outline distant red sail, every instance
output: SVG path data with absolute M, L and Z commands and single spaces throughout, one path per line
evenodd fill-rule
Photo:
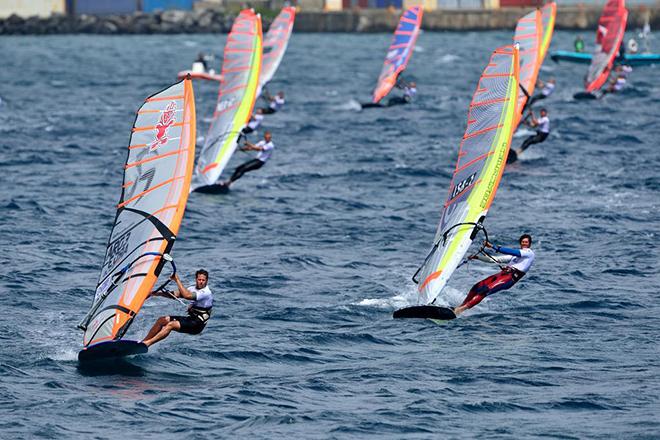
M 628 12 L 625 6 L 625 0 L 609 0 L 606 4 L 602 14 L 599 20 L 596 38 L 596 48 L 585 81 L 585 89 L 589 92 L 599 89 L 606 82 L 624 36 L 627 20 Z

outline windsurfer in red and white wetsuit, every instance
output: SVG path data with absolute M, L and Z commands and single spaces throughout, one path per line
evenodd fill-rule
M 508 263 L 500 272 L 478 282 L 472 287 L 463 303 L 454 309 L 454 312 L 457 316 L 466 310 L 473 307 L 478 304 L 487 296 L 502 290 L 506 290 L 510 288 L 520 280 L 527 272 L 533 264 L 535 257 L 534 251 L 530 248 L 532 243 L 532 237 L 528 234 L 524 234 L 519 238 L 520 249 L 515 249 L 497 246 L 494 246 L 490 243 L 486 241 L 485 246 L 493 249 L 497 252 L 504 255 L 487 257 L 482 255 L 470 257 L 472 259 L 478 259 L 482 261 L 494 263 Z

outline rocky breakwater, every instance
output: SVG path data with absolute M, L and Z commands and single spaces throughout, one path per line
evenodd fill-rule
M 191 11 L 172 10 L 147 14 L 99 16 L 82 15 L 78 16 L 54 15 L 48 18 L 31 17 L 25 19 L 15 15 L 0 21 L 0 34 L 58 34 L 75 33 L 108 34 L 207 33 L 227 33 L 230 29 L 236 14 L 216 9 L 199 9 Z M 356 9 L 331 12 L 302 10 L 297 14 L 294 32 L 391 32 L 397 25 L 401 11 L 382 9 Z M 421 29 L 429 31 L 453 31 L 513 29 L 518 19 L 528 12 L 530 8 L 504 8 L 500 9 L 445 9 L 425 12 Z M 595 29 L 602 10 L 600 6 L 560 6 L 555 24 L 558 29 Z M 629 8 L 628 29 L 638 28 L 648 21 L 655 30 L 660 26 L 660 6 L 633 5 Z M 262 15 L 264 31 L 268 29 L 270 22 L 277 11 Z
M 225 33 L 229 31 L 236 15 L 213 10 L 182 11 L 178 10 L 169 10 L 149 14 L 138 12 L 131 15 L 113 15 L 103 16 L 83 15 L 75 16 L 55 14 L 47 18 L 34 17 L 24 18 L 14 15 L 0 21 L 0 34 L 30 34 L 34 35 L 83 33 L 94 34 L 139 34 L 182 33 Z

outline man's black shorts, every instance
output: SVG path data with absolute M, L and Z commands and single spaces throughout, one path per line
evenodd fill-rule
M 194 317 L 190 316 L 170 316 L 171 320 L 179 322 L 181 327 L 180 332 L 195 335 L 201 333 L 205 327 L 206 324 L 201 322 L 200 320 Z

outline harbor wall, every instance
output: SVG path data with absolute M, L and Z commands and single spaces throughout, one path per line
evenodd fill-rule
M 6 18 L 0 18 L 0 34 L 60 34 L 83 33 L 116 34 L 195 33 L 219 33 L 228 32 L 236 14 L 217 9 L 196 9 L 191 11 L 176 10 L 156 11 L 152 13 L 138 12 L 121 15 L 70 15 L 55 13 L 48 17 L 36 16 L 25 18 L 14 14 Z M 294 32 L 391 32 L 396 27 L 401 11 L 393 9 L 356 9 L 337 11 L 310 11 L 302 10 L 297 14 Z M 424 12 L 422 28 L 428 31 L 459 31 L 513 29 L 518 19 L 528 12 L 530 8 L 502 8 L 498 9 L 447 9 Z M 561 6 L 557 12 L 556 28 L 571 30 L 595 29 L 602 10 L 600 6 Z M 654 6 L 634 5 L 629 7 L 628 29 L 640 28 L 648 21 L 653 29 L 660 29 L 660 3 Z M 273 13 L 264 15 L 264 29 L 268 28 Z

